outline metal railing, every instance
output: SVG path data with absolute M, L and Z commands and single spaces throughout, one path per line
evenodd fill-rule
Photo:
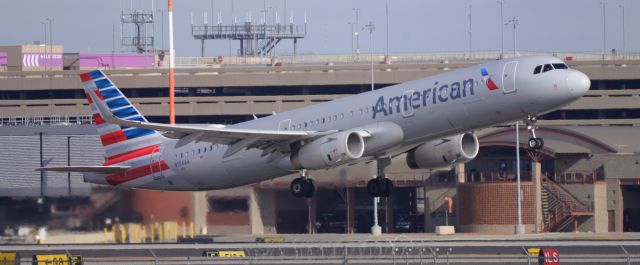
M 516 243 L 509 247 L 480 247 L 473 251 L 462 247 L 442 245 L 436 246 L 422 242 L 408 242 L 380 241 L 378 242 L 363 242 L 358 245 L 337 243 L 327 244 L 319 244 L 315 246 L 295 246 L 284 244 L 245 246 L 247 245 L 227 245 L 226 249 L 231 248 L 244 253 L 243 257 L 204 257 L 193 250 L 211 251 L 212 247 L 208 245 L 189 246 L 195 250 L 184 249 L 176 255 L 176 251 L 183 248 L 172 249 L 168 246 L 138 245 L 127 248 L 128 257 L 120 257 L 107 254 L 112 246 L 107 244 L 104 249 L 91 248 L 90 254 L 86 254 L 82 257 L 82 261 L 91 264 L 309 264 L 425 264 L 539 264 L 542 257 L 528 249 L 534 246 L 522 245 Z M 599 247 L 604 253 L 597 252 L 571 253 L 563 254 L 562 248 L 559 249 L 559 256 L 563 264 L 583 264 L 587 262 L 595 264 L 630 264 L 640 261 L 640 254 L 632 252 L 622 244 L 617 245 L 613 244 L 605 247 L 598 245 L 582 245 L 589 249 Z M 30 249 L 28 253 L 55 253 L 64 255 L 75 256 L 78 250 L 65 246 L 41 247 Z M 31 256 L 22 255 L 20 259 L 21 264 L 27 264 L 31 262 Z M 545 248 L 534 247 L 540 251 Z M 129 255 L 135 251 L 136 255 Z M 99 248 L 103 246 L 94 246 Z
M 26 126 L 49 125 L 80 125 L 93 124 L 92 116 L 81 115 L 77 116 L 67 116 L 53 115 L 51 116 L 20 116 L 4 117 L 0 117 L 0 126 Z

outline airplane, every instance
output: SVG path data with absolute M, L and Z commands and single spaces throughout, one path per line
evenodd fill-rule
M 324 170 L 358 163 L 376 161 L 377 175 L 368 182 L 367 191 L 371 197 L 387 197 L 393 188 L 393 182 L 385 177 L 384 170 L 390 163 L 392 157 L 406 153 L 406 164 L 413 169 L 438 168 L 472 160 L 479 152 L 479 142 L 473 130 L 525 119 L 532 136 L 527 144 L 532 149 L 543 148 L 544 141 L 535 135 L 536 116 L 552 111 L 581 98 L 590 88 L 590 80 L 584 73 L 570 68 L 560 59 L 548 56 L 528 56 L 490 61 L 473 66 L 305 107 L 232 125 L 173 125 L 149 122 L 102 71 L 96 70 L 80 75 L 105 153 L 105 163 L 100 166 L 76 166 L 40 168 L 36 170 L 84 172 L 84 182 L 127 188 L 181 191 L 198 191 L 230 188 L 267 180 L 297 172 L 301 175 L 291 182 L 290 191 L 296 197 L 312 197 L 315 193 L 315 185 L 307 170 Z

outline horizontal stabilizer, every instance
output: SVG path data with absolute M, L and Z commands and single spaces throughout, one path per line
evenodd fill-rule
M 60 166 L 56 167 L 50 167 L 36 168 L 36 171 L 45 171 L 66 172 L 79 172 L 102 173 L 118 173 L 123 172 L 131 168 L 130 166 Z

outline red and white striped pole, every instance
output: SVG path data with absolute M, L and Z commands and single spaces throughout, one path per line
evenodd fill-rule
M 169 86 L 170 92 L 169 90 L 170 103 L 169 101 L 170 109 L 169 113 L 170 117 L 170 124 L 175 124 L 175 82 L 174 78 L 175 58 L 175 53 L 173 45 L 173 21 L 172 0 L 168 0 L 168 7 L 169 29 Z

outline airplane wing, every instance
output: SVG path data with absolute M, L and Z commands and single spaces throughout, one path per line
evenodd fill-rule
M 50 167 L 36 168 L 35 171 L 45 171 L 66 172 L 76 172 L 107 173 L 118 173 L 123 172 L 132 167 L 129 166 L 61 166 L 57 167 Z
M 218 126 L 212 126 L 208 127 L 188 125 L 174 125 L 146 122 L 125 120 L 115 116 L 104 103 L 93 92 L 89 94 L 96 106 L 99 113 L 105 121 L 123 126 L 140 128 L 165 132 L 163 135 L 170 138 L 179 139 L 178 145 L 183 145 L 193 141 L 205 141 L 213 143 L 219 143 L 232 145 L 225 152 L 224 157 L 230 156 L 246 148 L 257 148 L 263 150 L 263 156 L 277 151 L 288 152 L 289 144 L 303 139 L 314 138 L 320 135 L 324 135 L 334 131 L 319 133 L 312 131 L 292 131 L 270 130 L 242 129 L 225 128 Z

